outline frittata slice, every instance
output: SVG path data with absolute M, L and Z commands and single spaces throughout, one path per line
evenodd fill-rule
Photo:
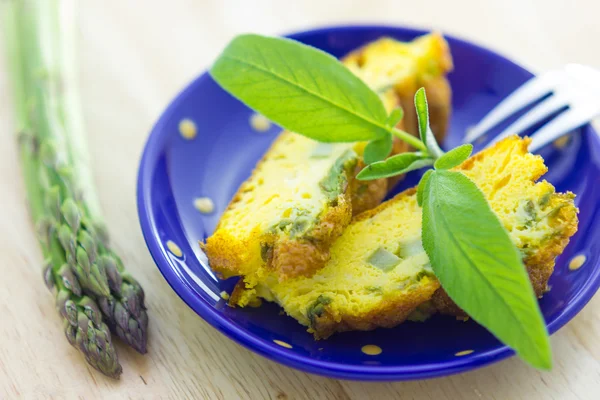
M 369 330 L 379 327 L 392 327 L 404 321 L 418 307 L 460 315 L 461 311 L 445 295 L 432 271 L 428 258 L 421 245 L 421 212 L 413 187 L 376 208 L 357 216 L 331 248 L 331 258 L 325 266 L 310 278 L 301 277 L 280 282 L 273 276 L 267 276 L 254 288 L 249 290 L 239 284 L 230 300 L 236 304 L 257 304 L 257 297 L 279 303 L 288 315 L 296 319 L 318 338 L 325 338 L 336 332 L 352 330 Z M 530 154 L 527 150 L 529 139 L 510 137 L 469 159 L 457 168 L 475 182 L 482 191 L 522 254 L 536 293 L 540 297 L 546 289 L 548 280 L 553 270 L 555 257 L 561 253 L 577 229 L 577 212 L 572 193 L 556 193 L 554 187 L 546 181 L 536 182 L 547 170 L 541 157 Z
M 366 183 L 355 181 L 353 176 L 363 167 L 361 157 L 364 144 L 325 144 L 288 132 L 283 132 L 257 166 L 252 175 L 240 188 L 221 218 L 216 231 L 203 246 L 212 268 L 223 277 L 243 275 L 249 288 L 273 270 L 281 281 L 294 276 L 309 276 L 323 266 L 329 257 L 329 247 L 349 223 L 353 214 L 377 206 L 385 196 L 392 181 L 382 179 Z M 401 43 L 387 38 L 368 45 L 349 56 L 344 62 L 368 84 L 377 88 L 388 111 L 400 105 L 400 98 L 413 95 L 417 87 L 412 83 L 429 81 L 446 82 L 445 73 L 452 67 L 447 44 L 440 35 L 430 34 L 409 43 Z M 450 109 L 450 95 L 439 100 L 439 107 Z M 405 143 L 397 141 L 394 146 L 394 153 L 406 151 Z M 446 121 L 437 121 L 445 130 Z M 437 117 L 447 118 L 446 114 Z

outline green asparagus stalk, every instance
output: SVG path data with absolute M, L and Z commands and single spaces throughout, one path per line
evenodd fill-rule
M 64 258 L 64 250 L 52 234 L 50 226 L 46 222 L 42 186 L 39 182 L 39 148 L 35 136 L 30 134 L 32 128 L 27 120 L 22 106 L 24 102 L 17 106 L 17 121 L 20 128 L 18 139 L 22 165 L 32 218 L 38 227 L 38 236 L 43 255 L 46 259 L 43 270 L 44 279 L 48 288 L 53 291 L 56 301 L 56 306 L 62 318 L 66 336 L 70 343 L 81 352 L 91 366 L 108 376 L 118 379 L 122 371 L 115 348 L 112 343 L 109 328 L 102 320 L 102 316 L 98 306 L 93 299 L 82 295 L 82 291 L 78 281 Z M 25 91 L 17 89 L 17 85 L 22 86 L 23 80 L 15 80 L 15 96 L 21 96 Z
M 56 301 L 56 306 L 63 319 L 65 334 L 71 345 L 80 350 L 90 365 L 106 375 L 118 379 L 122 371 L 115 348 L 112 343 L 109 328 L 102 320 L 102 316 L 98 306 L 93 299 L 82 295 L 82 290 L 70 267 L 65 262 L 64 251 L 45 222 L 45 209 L 41 187 L 37 179 L 39 168 L 38 146 L 34 136 L 29 134 L 29 124 L 19 117 L 20 125 L 23 129 L 19 135 L 19 143 L 22 167 L 25 177 L 27 193 L 30 200 L 30 210 L 33 220 L 37 224 L 40 244 L 45 260 L 43 274 L 46 285 L 53 291 Z
M 77 37 L 73 1 L 69 0 L 70 6 L 63 2 L 60 23 L 57 30 L 59 39 L 56 43 L 61 56 L 57 63 L 64 83 L 61 92 L 61 107 L 60 112 L 63 118 L 70 165 L 76 165 L 72 172 L 73 181 L 77 183 L 77 197 L 83 210 L 85 226 L 89 228 L 78 235 L 78 241 L 86 251 L 85 255 L 78 249 L 84 260 L 86 256 L 97 265 L 99 270 L 106 273 L 110 294 L 98 297 L 98 301 L 112 331 L 125 342 L 142 354 L 146 352 L 148 318 L 144 301 L 144 293 L 142 288 L 134 278 L 126 272 L 121 259 L 110 249 L 108 236 L 95 188 L 88 158 L 89 154 L 83 121 L 77 82 L 77 64 L 74 59 L 75 38 Z
M 81 286 L 66 261 L 63 249 L 53 233 L 53 229 L 46 205 L 52 202 L 43 200 L 54 196 L 44 197 L 48 192 L 56 193 L 56 190 L 47 190 L 49 182 L 42 182 L 46 177 L 39 172 L 43 170 L 40 155 L 40 142 L 34 133 L 36 129 L 33 116 L 35 105 L 32 95 L 33 87 L 32 82 L 28 80 L 28 74 L 31 70 L 26 64 L 25 52 L 20 41 L 26 38 L 19 12 L 24 12 L 23 5 L 15 2 L 5 6 L 6 45 L 10 64 L 14 93 L 18 139 L 21 161 L 32 218 L 38 229 L 39 241 L 45 261 L 43 273 L 47 286 L 53 290 L 57 308 L 63 320 L 66 337 L 73 346 L 80 350 L 90 365 L 105 374 L 117 379 L 122 371 L 107 325 L 102 322 L 102 317 L 97 304 L 90 298 L 82 295 Z M 53 198 L 57 202 L 61 199 Z
M 52 0 L 37 1 L 9 0 L 5 12 L 6 17 L 5 25 L 14 92 L 22 164 L 32 218 L 37 228 L 43 253 L 48 260 L 44 275 L 47 283 L 55 289 L 59 311 L 65 322 L 65 333 L 70 342 L 80 349 L 90 364 L 111 377 L 119 376 L 121 370 L 108 328 L 141 353 L 146 351 L 147 329 L 148 321 L 142 288 L 125 270 L 122 262 L 110 248 L 93 183 L 90 170 L 77 88 L 74 55 L 75 2 Z

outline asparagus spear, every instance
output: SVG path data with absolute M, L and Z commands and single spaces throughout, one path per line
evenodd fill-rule
M 106 325 L 122 339 L 141 353 L 146 351 L 147 329 L 148 321 L 142 288 L 124 269 L 122 262 L 109 247 L 108 238 L 99 209 L 89 166 L 77 87 L 74 57 L 74 1 L 45 0 L 31 3 L 18 1 L 8 2 L 6 30 L 12 71 L 21 147 L 21 156 L 32 216 L 40 234 L 40 240 L 45 256 L 51 256 L 45 275 L 47 282 L 56 282 L 58 305 L 64 320 L 66 337 L 84 353 L 88 362 L 108 375 L 118 376 L 120 368 Z
M 23 129 L 19 135 L 19 142 L 22 168 L 25 176 L 27 194 L 30 201 L 30 213 L 38 228 L 38 236 L 43 255 L 46 259 L 43 271 L 44 280 L 49 289 L 53 290 L 56 301 L 56 306 L 62 318 L 66 337 L 73 346 L 81 351 L 90 365 L 106 375 L 118 379 L 122 371 L 115 348 L 112 343 L 109 328 L 102 320 L 102 316 L 98 306 L 94 300 L 86 296 L 82 296 L 81 287 L 71 268 L 66 262 L 63 249 L 48 225 L 45 218 L 46 211 L 43 199 L 43 191 L 38 179 L 39 163 L 39 149 L 36 138 L 28 133 L 30 126 L 26 119 L 18 118 L 19 124 Z M 16 113 L 22 117 L 23 113 L 18 105 Z
M 79 234 L 77 241 L 85 251 L 78 250 L 84 262 L 87 257 L 91 265 L 95 263 L 100 271 L 105 271 L 110 293 L 104 296 L 98 296 L 98 302 L 112 331 L 125 342 L 142 354 L 146 352 L 148 318 L 144 301 L 144 292 L 141 286 L 131 275 L 127 273 L 121 259 L 110 249 L 108 234 L 104 224 L 93 180 L 88 157 L 89 153 L 82 118 L 81 103 L 77 89 L 77 64 L 74 59 L 75 38 L 77 37 L 74 10 L 75 1 L 70 0 L 62 3 L 60 23 L 57 30 L 59 40 L 55 42 L 61 55 L 58 61 L 58 70 L 60 70 L 63 83 L 61 93 L 61 112 L 64 122 L 68 157 L 71 165 L 78 166 L 72 170 L 73 181 L 77 183 L 77 196 L 84 217 L 83 224 L 86 229 Z

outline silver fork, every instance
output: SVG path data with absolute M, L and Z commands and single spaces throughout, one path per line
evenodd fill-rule
M 600 71 L 587 66 L 576 64 L 569 64 L 561 69 L 550 71 L 530 79 L 501 102 L 491 111 L 473 128 L 466 135 L 463 142 L 472 142 L 483 136 L 492 128 L 526 106 L 552 92 L 552 94 L 513 123 L 491 141 L 490 145 L 508 136 L 521 133 L 533 125 L 565 107 L 569 108 L 531 135 L 532 141 L 528 149 L 533 152 L 562 136 L 587 123 L 600 114 Z

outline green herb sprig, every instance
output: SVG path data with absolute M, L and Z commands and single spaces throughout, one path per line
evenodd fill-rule
M 445 152 L 440 148 L 430 128 L 425 89 L 419 89 L 414 96 L 418 120 L 419 139 L 394 127 L 403 116 L 401 109 L 395 109 L 388 115 L 379 96 L 335 58 L 324 52 L 293 40 L 249 34 L 235 37 L 217 59 L 210 72 L 215 81 L 235 97 L 286 129 L 322 142 L 344 142 L 367 141 L 363 156 L 366 166 L 356 177 L 361 180 L 385 178 L 432 166 L 423 176 L 418 186 L 417 199 L 422 209 L 422 242 L 437 278 L 453 301 L 500 340 L 515 350 L 522 359 L 539 369 L 550 369 L 552 363 L 551 348 L 545 324 L 519 252 L 482 193 L 472 181 L 462 173 L 450 170 L 467 159 L 472 154 L 473 146 L 466 144 Z M 416 151 L 390 156 L 393 135 L 414 147 Z

